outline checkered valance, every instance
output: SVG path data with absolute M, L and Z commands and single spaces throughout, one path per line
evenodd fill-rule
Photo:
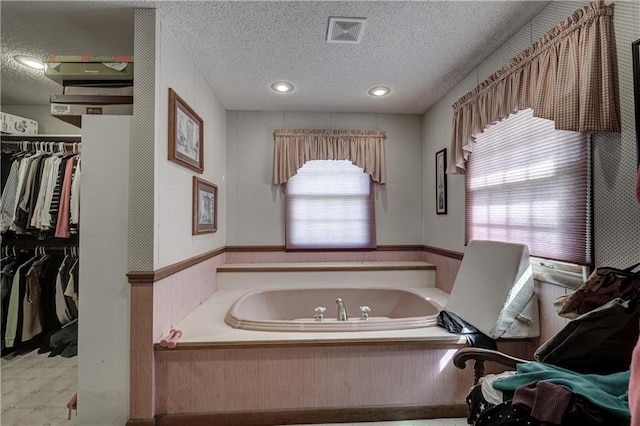
M 289 178 L 296 174 L 298 169 L 303 166 L 305 162 L 312 160 L 349 160 L 354 164 L 362 168 L 376 183 L 385 184 L 386 178 L 384 141 L 386 136 L 384 131 L 374 130 L 324 130 L 302 129 L 279 129 L 274 131 L 274 155 L 273 184 L 279 184 L 286 183 Z
M 520 54 L 452 105 L 454 111 L 451 153 L 447 173 L 464 173 L 467 160 L 473 149 L 474 135 L 482 132 L 487 126 L 500 120 L 519 110 L 530 108 L 534 109 L 534 116 L 554 120 L 556 129 L 584 132 L 620 132 L 620 126 L 617 66 L 615 59 L 615 45 L 613 35 L 613 5 L 604 6 L 604 0 L 598 0 L 578 10 Z

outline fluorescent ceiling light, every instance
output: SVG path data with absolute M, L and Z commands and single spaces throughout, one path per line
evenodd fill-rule
M 44 69 L 44 65 L 41 60 L 38 59 L 34 57 L 22 55 L 17 55 L 15 56 L 14 57 L 14 61 L 15 60 L 21 64 L 31 68 L 40 70 Z
M 271 85 L 271 88 L 275 91 L 281 93 L 285 93 L 290 92 L 294 90 L 294 86 L 290 83 L 283 81 L 279 81 L 281 82 L 276 82 Z
M 368 93 L 373 96 L 377 97 L 381 97 L 386 95 L 390 93 L 391 89 L 387 87 L 383 86 L 377 86 L 370 89 L 369 89 Z

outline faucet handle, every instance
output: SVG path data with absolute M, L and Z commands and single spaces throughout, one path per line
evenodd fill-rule
M 361 316 L 361 320 L 368 320 L 369 316 L 369 311 L 370 313 L 371 309 L 369 306 L 363 305 L 365 306 L 360 306 Z
M 314 309 L 315 314 L 313 317 L 317 322 L 323 321 L 324 313 L 326 312 L 326 308 L 324 307 L 319 306 Z

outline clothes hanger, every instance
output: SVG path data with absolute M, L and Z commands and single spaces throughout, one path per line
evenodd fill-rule
M 0 258 L 0 262 L 3 262 L 10 257 L 9 254 L 9 247 L 7 246 L 5 246 L 3 252 L 2 258 Z

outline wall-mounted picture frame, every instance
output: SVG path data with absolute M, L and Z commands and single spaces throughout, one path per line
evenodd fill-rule
M 639 39 L 632 43 L 632 58 L 633 72 L 634 92 L 635 114 L 636 136 L 637 158 L 637 164 L 640 165 L 640 39 Z
M 209 233 L 213 233 L 217 231 L 217 217 L 218 197 L 217 186 L 214 184 L 198 177 L 193 176 L 192 215 L 192 235 L 196 235 Z
M 203 121 L 200 117 L 173 89 L 169 88 L 169 108 L 168 141 L 168 159 L 197 172 L 202 173 L 204 169 L 204 156 Z
M 436 214 L 447 214 L 447 192 L 446 159 L 446 147 L 436 153 L 435 161 L 436 161 Z

